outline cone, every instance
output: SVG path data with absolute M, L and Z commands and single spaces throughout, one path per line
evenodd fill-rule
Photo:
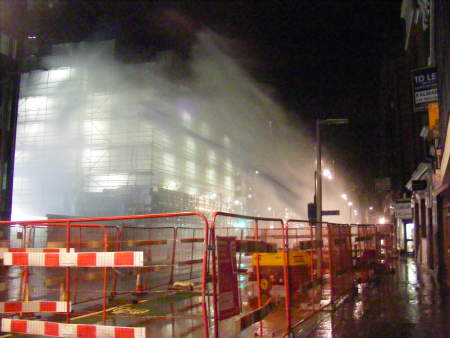
M 143 293 L 143 289 L 141 273 L 140 270 L 137 274 L 136 279 L 135 294 L 139 294 Z
M 136 281 L 136 285 L 135 290 L 133 294 L 136 295 L 142 295 L 147 293 L 144 290 L 144 288 L 142 282 L 141 272 L 140 270 L 137 274 Z
M 67 293 L 64 286 L 64 283 L 60 283 L 60 301 L 66 301 L 68 300 Z
M 28 302 L 29 300 L 29 285 L 27 282 L 24 286 L 24 290 L 23 301 Z

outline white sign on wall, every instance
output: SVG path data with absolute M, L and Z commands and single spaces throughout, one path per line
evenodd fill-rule
M 412 212 L 411 203 L 409 202 L 404 202 L 400 203 L 396 203 L 395 206 L 395 216 L 396 218 L 405 219 L 412 219 Z

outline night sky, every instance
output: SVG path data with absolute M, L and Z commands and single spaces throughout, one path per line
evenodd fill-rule
M 273 1 L 214 3 L 196 6 L 191 3 L 178 8 L 191 16 L 195 22 L 202 23 L 226 36 L 242 41 L 244 46 L 251 51 L 251 62 L 247 62 L 252 73 L 257 79 L 274 87 L 278 100 L 302 122 L 312 129 L 316 118 L 350 118 L 351 124 L 347 127 L 331 127 L 325 134 L 324 145 L 344 168 L 348 170 L 350 175 L 363 174 L 366 178 L 376 176 L 376 162 L 378 126 L 378 88 L 381 66 L 385 49 L 392 45 L 401 43 L 403 28 L 400 16 L 401 0 L 379 1 L 375 0 L 355 1 Z
M 146 58 L 165 49 L 175 49 L 188 58 L 195 31 L 206 26 L 227 38 L 236 46 L 234 54 L 257 80 L 273 88 L 273 93 L 279 103 L 285 106 L 294 122 L 305 125 L 313 132 L 314 121 L 318 118 L 350 118 L 351 124 L 346 127 L 332 127 L 326 131 L 324 146 L 351 175 L 376 176 L 377 129 L 378 113 L 377 108 L 379 79 L 384 50 L 392 45 L 401 43 L 403 26 L 400 17 L 401 0 L 308 1 L 299 0 L 295 1 L 244 1 L 240 2 L 218 1 L 210 2 L 202 1 L 156 2 L 128 1 L 124 2 L 78 1 L 71 2 L 64 14 L 56 18 L 44 18 L 47 22 L 54 21 L 54 27 L 63 25 L 66 29 L 59 34 L 70 35 L 71 31 L 82 39 L 121 37 L 133 54 L 140 53 Z M 55 36 L 55 29 L 47 23 Z

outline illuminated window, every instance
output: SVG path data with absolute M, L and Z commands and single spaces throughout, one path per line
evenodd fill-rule
M 69 68 L 60 68 L 58 69 L 54 69 L 49 71 L 48 81 L 51 82 L 55 82 L 62 81 L 66 80 L 70 78 L 71 69 Z
M 211 184 L 215 184 L 216 182 L 216 173 L 214 169 L 212 168 L 210 168 L 206 170 L 206 175 L 207 183 Z
M 165 170 L 170 172 L 174 172 L 175 170 L 175 158 L 172 154 L 166 153 L 163 156 L 163 161 Z
M 217 163 L 216 162 L 217 158 L 216 157 L 216 153 L 214 151 L 210 150 L 208 153 L 208 159 L 211 164 Z
M 191 161 L 187 161 L 186 163 L 185 172 L 186 176 L 191 178 L 195 177 L 196 171 L 196 167 L 195 163 Z
M 233 179 L 229 176 L 225 176 L 224 179 L 224 185 L 226 189 L 228 189 L 232 190 L 233 188 L 233 183 L 234 185 Z
M 26 106 L 25 110 L 29 111 L 32 110 L 44 110 L 46 109 L 47 101 L 47 97 L 45 96 L 31 96 L 26 99 Z
M 233 169 L 233 167 L 230 159 L 227 159 L 224 164 L 225 168 L 225 170 L 230 171 L 234 170 Z
M 187 154 L 195 154 L 196 146 L 196 145 L 193 139 L 192 138 L 188 138 L 187 137 L 185 146 Z

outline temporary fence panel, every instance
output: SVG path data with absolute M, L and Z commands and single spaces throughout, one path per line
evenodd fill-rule
M 337 224 L 331 224 L 327 224 L 328 231 L 328 235 L 330 267 L 331 295 L 333 304 L 335 304 L 343 297 L 347 295 L 354 286 L 354 282 L 352 258 L 351 231 L 349 225 Z
M 217 212 L 212 214 L 210 223 L 211 231 L 211 250 L 209 270 L 212 276 L 211 302 L 214 310 L 213 323 L 211 328 L 215 337 L 223 336 L 254 335 L 268 336 L 275 335 L 281 336 L 288 331 L 288 326 L 286 313 L 287 273 L 286 259 L 284 249 L 284 225 L 282 219 L 244 216 L 226 213 Z M 283 319 L 284 323 L 279 322 Z
M 114 293 L 118 294 L 125 293 L 142 293 L 146 290 L 153 290 L 163 287 L 166 291 L 170 283 L 170 277 L 172 266 L 173 247 L 175 242 L 175 227 L 169 226 L 165 227 L 135 226 L 124 225 L 120 229 L 120 236 L 117 245 L 118 249 L 123 250 L 142 250 L 144 253 L 144 267 L 140 269 L 126 269 L 114 272 Z
M 375 267 L 378 254 L 377 250 L 376 225 L 359 224 L 357 225 L 351 225 L 353 256 L 354 274 L 356 282 L 361 283 L 369 282 L 375 275 Z
M 164 336 L 170 331 L 173 336 L 181 336 L 187 334 L 203 337 L 208 319 L 207 307 L 204 298 L 203 274 L 203 259 L 206 253 L 208 226 L 206 219 L 201 213 L 186 213 L 123 217 L 107 220 L 107 225 L 118 228 L 118 235 L 110 244 L 114 251 L 142 251 L 144 255 L 143 267 L 115 268 L 110 271 L 111 278 L 108 296 L 113 300 L 113 304 L 121 303 L 123 299 L 133 299 L 137 305 L 129 304 L 121 305 L 108 313 L 108 318 L 119 321 L 123 318 L 137 324 L 145 319 L 149 322 L 148 327 L 154 336 Z M 159 317 L 158 321 L 150 319 Z
M 320 223 L 301 220 L 288 220 L 286 223 L 286 247 L 289 252 L 288 258 L 289 274 L 289 309 L 288 313 L 290 320 L 290 328 L 294 330 L 302 323 L 329 304 L 331 300 L 330 267 L 328 244 L 328 229 L 325 223 Z M 303 258 L 301 264 L 296 264 L 294 256 L 298 256 Z
M 378 272 L 382 273 L 385 272 L 391 272 L 395 271 L 395 264 L 397 256 L 397 249 L 396 230 L 394 224 L 376 224 L 377 232 L 377 238 L 378 264 Z

